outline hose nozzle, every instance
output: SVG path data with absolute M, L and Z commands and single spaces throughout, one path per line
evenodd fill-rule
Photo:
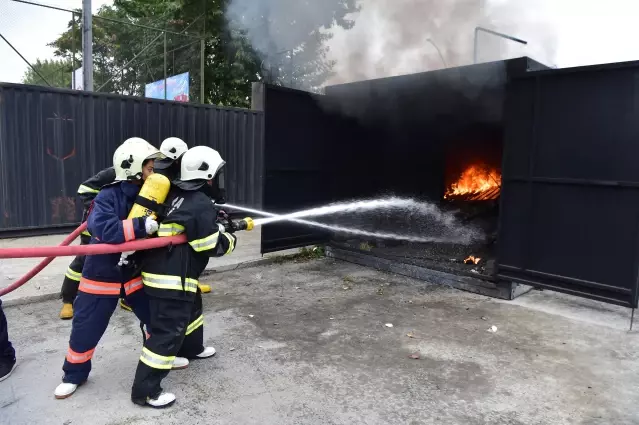
M 232 221 L 232 227 L 234 231 L 239 231 L 244 230 L 249 231 L 253 230 L 254 226 L 254 222 L 252 218 L 248 217 L 245 218 L 240 220 L 238 220 Z
M 253 230 L 254 226 L 254 222 L 252 218 L 249 217 L 239 220 L 222 219 L 218 218 L 218 223 L 222 224 L 228 233 L 233 233 L 239 231 L 249 231 Z

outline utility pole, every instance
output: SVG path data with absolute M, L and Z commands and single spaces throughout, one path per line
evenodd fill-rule
M 83 55 L 82 59 L 83 83 L 83 89 L 86 91 L 93 91 L 93 64 L 92 41 L 92 9 L 91 0 L 83 0 L 82 7 L 83 7 L 82 20 L 82 41 Z

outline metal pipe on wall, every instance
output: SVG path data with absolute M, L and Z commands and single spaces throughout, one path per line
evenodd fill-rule
M 477 64 L 478 56 L 478 32 L 482 31 L 487 33 L 493 35 L 525 45 L 529 44 L 527 41 L 511 36 L 479 26 L 475 28 L 474 43 L 474 53 L 473 63 Z

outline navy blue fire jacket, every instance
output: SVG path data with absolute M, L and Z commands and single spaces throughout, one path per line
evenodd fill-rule
M 137 239 L 146 238 L 145 217 L 126 219 L 129 213 L 141 187 L 128 182 L 121 182 L 102 188 L 94 200 L 93 206 L 87 220 L 88 229 L 92 236 L 90 244 L 104 243 L 109 244 L 118 244 Z M 135 275 L 133 270 L 118 266 L 121 253 L 113 254 L 91 255 L 86 257 L 78 291 L 106 297 L 119 297 L 122 283 L 127 295 L 142 289 L 141 276 Z

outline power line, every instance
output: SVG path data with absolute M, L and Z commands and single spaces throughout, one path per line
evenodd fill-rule
M 41 75 L 39 71 L 36 70 L 33 66 L 16 48 L 0 33 L 0 38 L 1 38 L 8 44 L 10 48 L 16 52 L 20 57 L 37 75 L 50 87 L 52 87 L 50 83 Z
M 200 39 L 202 37 L 197 35 L 189 33 L 184 32 L 186 29 L 182 32 L 178 32 L 170 30 L 154 27 L 116 19 L 97 15 L 92 15 L 93 19 L 103 20 L 121 24 L 129 25 L 161 32 L 164 32 L 176 35 L 183 35 L 188 37 Z M 81 14 L 81 12 L 74 10 L 62 8 L 56 6 L 52 6 L 44 4 L 37 3 L 25 0 L 10 0 L 15 2 L 51 9 L 76 14 Z M 196 18 L 196 20 L 200 18 Z M 186 28 L 190 27 L 190 25 Z

